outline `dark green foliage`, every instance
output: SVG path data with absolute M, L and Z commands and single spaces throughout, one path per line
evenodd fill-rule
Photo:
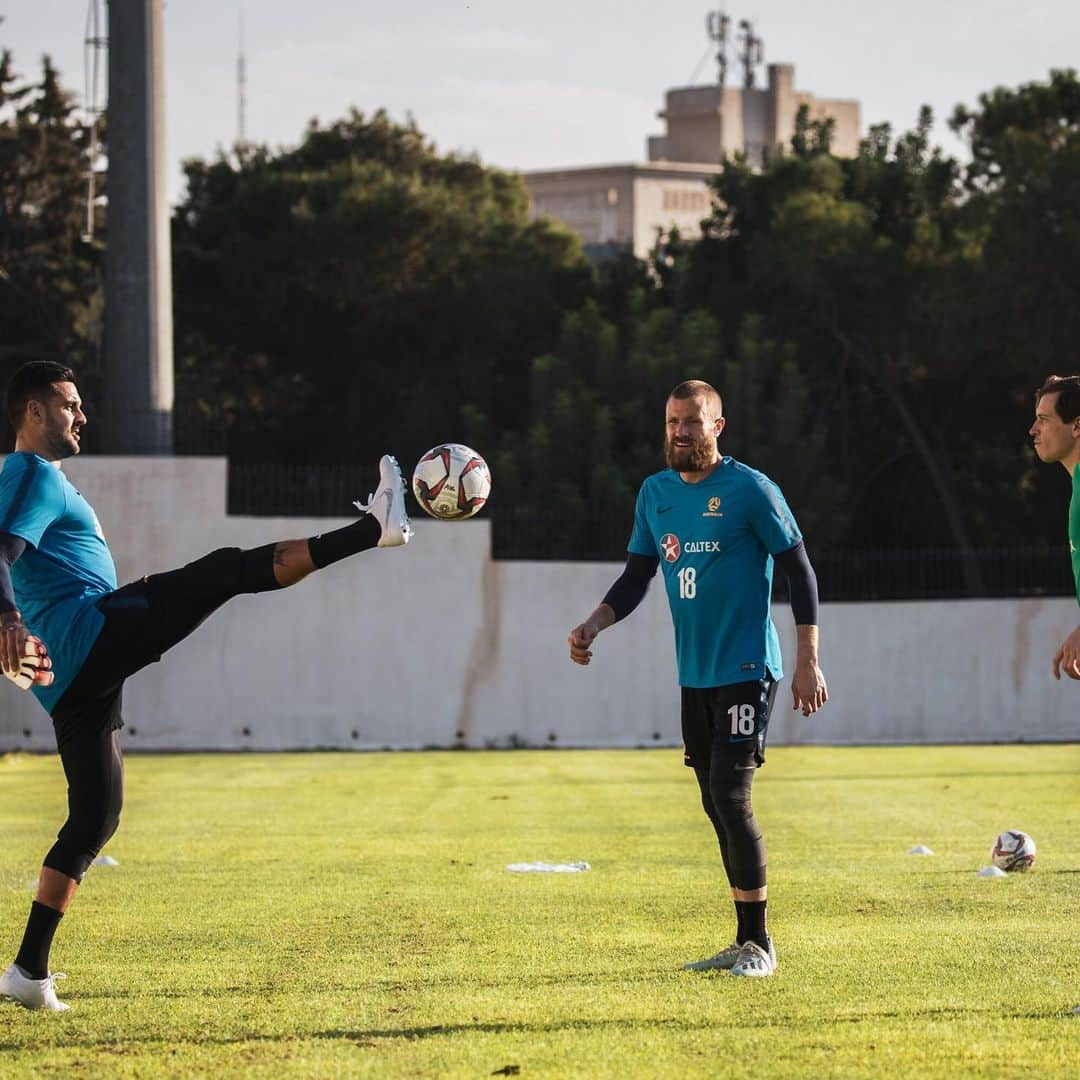
M 0 384 L 21 363 L 29 359 L 55 359 L 87 372 L 96 369 L 103 300 L 101 246 L 84 241 L 89 134 L 76 118 L 71 96 L 61 87 L 57 71 L 46 56 L 38 82 L 26 82 L 16 72 L 10 51 L 0 52 Z
M 838 159 L 830 153 L 831 127 L 800 114 L 790 148 L 777 148 L 758 171 L 736 156 L 714 181 L 719 205 L 696 244 L 674 233 L 653 254 L 650 279 L 636 279 L 619 266 L 596 292 L 603 305 L 566 318 L 560 348 L 534 363 L 529 452 L 514 474 L 529 512 L 540 519 L 557 500 L 551 475 L 596 506 L 598 487 L 611 492 L 608 509 L 628 522 L 631 494 L 645 474 L 660 466 L 661 410 L 668 389 L 682 378 L 705 377 L 722 391 L 728 423 L 722 448 L 773 476 L 784 487 L 813 549 L 1062 546 L 1063 515 L 1044 512 L 1064 478 L 1034 465 L 1029 447 L 1030 391 L 1048 373 L 1080 369 L 1080 86 L 1073 72 L 1054 72 L 1048 82 L 985 95 L 977 112 L 957 111 L 952 125 L 972 140 L 973 163 L 966 169 L 931 146 L 932 116 L 924 107 L 913 130 L 895 138 L 886 124 L 871 128 L 854 159 Z M 982 567 L 973 553 L 963 561 L 964 587 L 972 594 L 984 588 Z M 566 425 L 573 400 L 580 431 L 568 459 L 556 433 Z M 571 548 L 566 517 L 547 512 L 562 545 Z M 616 417 L 614 441 L 607 434 L 608 410 Z
M 275 154 L 260 148 L 209 163 L 187 162 L 188 193 L 174 220 L 178 395 L 182 409 L 198 410 L 230 430 L 230 456 L 253 461 L 373 460 L 390 446 L 407 462 L 437 441 L 468 436 L 487 447 L 494 429 L 524 422 L 531 360 L 554 343 L 562 313 L 576 304 L 589 275 L 575 237 L 549 222 L 530 223 L 521 179 L 466 159 L 438 155 L 413 124 L 395 125 L 381 112 L 368 119 L 356 112 L 324 129 L 312 123 L 299 147 Z

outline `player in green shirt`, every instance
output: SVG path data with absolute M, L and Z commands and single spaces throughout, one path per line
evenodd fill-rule
M 1080 466 L 1080 374 L 1064 377 L 1050 376 L 1036 392 L 1036 418 L 1029 432 L 1033 438 L 1036 455 L 1044 462 L 1060 462 L 1071 477 L 1072 489 L 1068 520 L 1068 529 L 1071 557 L 1078 602 L 1080 602 Z M 1062 669 L 1071 679 L 1080 680 L 1080 624 L 1065 639 L 1052 660 L 1054 677 L 1059 679 Z

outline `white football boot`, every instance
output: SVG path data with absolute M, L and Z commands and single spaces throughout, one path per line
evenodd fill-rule
M 683 970 L 699 971 L 710 970 L 728 970 L 734 967 L 738 959 L 741 948 L 737 942 L 732 942 L 730 945 L 711 957 L 694 962 L 690 962 L 683 965 Z
M 0 997 L 7 997 L 29 1009 L 42 1009 L 58 1012 L 67 1011 L 71 1006 L 58 1000 L 55 991 L 55 980 L 67 978 L 64 973 L 53 973 L 40 980 L 31 979 L 16 964 L 11 964 L 0 976 Z
M 359 501 L 353 502 L 359 511 L 372 515 L 380 523 L 381 534 L 378 547 L 391 547 L 406 544 L 412 536 L 412 528 L 405 508 L 405 486 L 400 467 L 396 459 L 390 455 L 385 455 L 379 460 L 380 484 L 366 504 Z
M 731 970 L 732 976 L 761 977 L 766 977 L 774 974 L 778 962 L 773 942 L 769 938 L 769 947 L 767 952 L 756 943 L 751 941 L 744 943 L 740 948 L 737 960 Z

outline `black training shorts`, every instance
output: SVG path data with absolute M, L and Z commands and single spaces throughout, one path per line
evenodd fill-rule
M 77 732 L 110 730 L 122 727 L 121 706 L 123 680 L 160 658 L 163 653 L 186 637 L 215 610 L 241 590 L 243 578 L 239 549 L 221 549 L 177 570 L 146 577 L 102 596 L 95 604 L 105 617 L 104 625 L 75 679 L 52 710 L 52 720 L 60 748 Z
M 682 730 L 684 749 L 684 764 L 689 767 L 706 769 L 718 758 L 734 769 L 754 769 L 764 764 L 767 728 L 778 684 L 771 676 L 763 679 L 709 688 L 682 687 Z

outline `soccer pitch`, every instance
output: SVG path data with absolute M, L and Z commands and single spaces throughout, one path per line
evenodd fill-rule
M 509 1075 L 797 1077 L 970 1076 L 1076 1076 L 1080 1068 L 1080 955 L 1080 745 L 887 748 L 773 748 L 755 784 L 755 808 L 769 848 L 770 922 L 781 962 L 775 978 L 755 980 L 683 972 L 680 965 L 727 945 L 735 922 L 714 839 L 700 807 L 695 782 L 677 750 L 146 756 L 128 758 L 125 818 L 107 850 L 121 865 L 92 868 L 57 936 L 52 963 L 71 977 L 58 988 L 72 1010 L 62 1015 L 31 1013 L 0 1002 L 0 1073 L 7 1075 L 124 1076 L 468 1076 Z M 57 758 L 0 757 L 0 923 L 5 965 L 18 945 L 38 865 L 64 815 L 64 783 Z M 1034 872 L 994 881 L 976 878 L 997 832 L 1014 826 L 1033 834 L 1040 852 Z M 588 874 L 508 874 L 507 863 L 587 860 Z M 905 854 L 917 842 L 931 846 L 933 858 Z

